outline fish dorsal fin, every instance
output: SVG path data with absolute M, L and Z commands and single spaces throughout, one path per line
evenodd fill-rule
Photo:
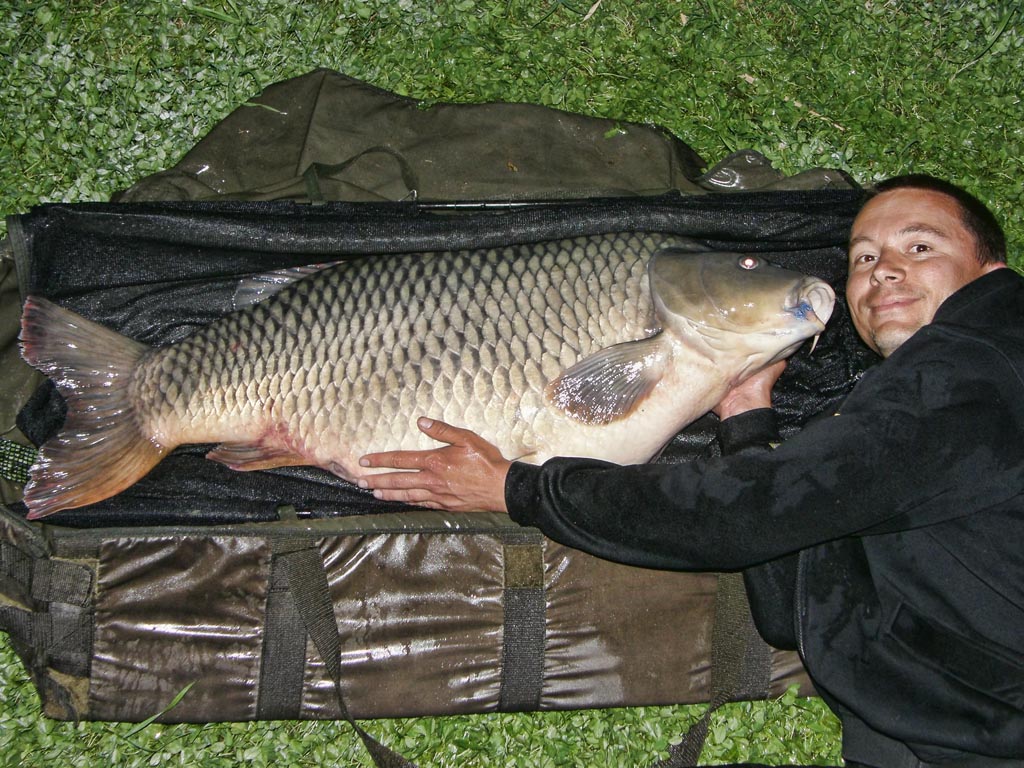
M 581 422 L 595 425 L 608 424 L 629 415 L 663 377 L 670 357 L 669 346 L 660 333 L 646 339 L 621 343 L 607 348 L 585 358 L 567 370 L 547 386 L 546 395 L 555 407 Z
M 233 305 L 235 309 L 250 307 L 261 302 L 295 282 L 315 274 L 339 262 L 328 262 L 287 268 L 250 276 L 241 280 L 236 288 L 233 298 Z

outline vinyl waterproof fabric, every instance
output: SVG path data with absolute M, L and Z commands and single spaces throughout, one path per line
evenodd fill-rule
M 305 638 L 279 623 L 291 615 L 267 536 L 308 537 L 324 560 L 342 642 L 341 664 L 348 710 L 359 717 L 620 706 L 707 701 L 716 576 L 666 573 L 625 567 L 585 556 L 517 528 L 498 515 L 479 515 L 457 526 L 443 515 L 419 512 L 383 516 L 376 531 L 360 530 L 354 519 L 261 525 L 259 530 L 180 530 L 99 536 L 61 530 L 54 539 L 56 561 L 75 569 L 95 598 L 88 608 L 66 604 L 60 609 L 61 644 L 53 648 L 40 682 L 52 717 L 139 721 L 159 711 L 187 684 L 196 683 L 164 721 L 338 718 L 338 705 L 322 663 Z M 779 696 L 790 684 L 808 685 L 796 655 L 773 651 L 761 696 Z M 78 610 L 94 611 L 94 634 L 73 631 Z M 275 666 L 268 669 L 265 658 L 274 651 Z
M 304 587 L 286 565 L 296 552 L 311 554 L 327 580 L 340 647 L 341 684 L 351 715 L 364 717 L 695 702 L 711 698 L 712 639 L 720 581 L 715 574 L 662 573 L 616 565 L 555 544 L 499 515 L 445 515 L 384 505 L 326 473 L 300 467 L 240 475 L 202 458 L 202 447 L 185 447 L 127 492 L 85 510 L 27 523 L 15 489 L 6 489 L 0 525 L 0 622 L 35 680 L 48 716 L 70 719 L 142 720 L 160 711 L 190 683 L 188 695 L 161 719 L 192 721 L 335 717 L 340 713 L 329 674 L 298 609 Z M 239 108 L 175 167 L 124 192 L 116 204 L 47 205 L 8 222 L 16 270 L 4 275 L 4 291 L 43 295 L 147 343 L 171 342 L 227 310 L 240 276 L 286 266 L 364 254 L 488 246 L 627 229 L 678 232 L 703 247 L 754 252 L 842 285 L 845 237 L 859 198 L 841 174 L 814 171 L 786 180 L 755 153 L 739 153 L 706 173 L 697 154 L 663 131 L 518 105 L 420 105 L 330 72 L 318 72 L 272 87 L 253 101 L 274 109 Z M 779 387 L 784 432 L 844 395 L 866 362 L 841 305 L 813 357 L 797 355 Z M 36 443 L 53 433 L 63 417 L 58 397 L 20 363 L 4 369 L 3 405 Z M 744 639 L 752 668 L 734 698 L 764 697 L 808 681 L 795 654 L 771 651 L 752 634 Z M 712 450 L 709 419 L 675 439 L 659 460 L 683 462 Z M 563 147 L 557 174 L 540 152 L 545 142 Z M 5 317 L 3 354 L 11 356 L 14 333 Z M 519 124 L 501 140 L 480 131 Z M 786 188 L 811 191 L 734 192 Z

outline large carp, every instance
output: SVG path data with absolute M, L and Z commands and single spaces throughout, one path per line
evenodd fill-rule
M 178 444 L 220 443 L 207 457 L 239 470 L 314 464 L 353 482 L 368 471 L 357 464 L 361 454 L 388 449 L 423 449 L 431 443 L 415 426 L 417 416 L 428 415 L 474 430 L 497 445 L 506 457 L 538 463 L 554 455 L 581 455 L 629 464 L 648 460 L 684 426 L 708 411 L 737 381 L 794 351 L 804 340 L 821 332 L 832 310 L 835 294 L 823 281 L 772 266 L 751 255 L 684 252 L 679 239 L 661 235 L 613 234 L 495 249 L 377 256 L 343 261 L 291 282 L 260 303 L 227 314 L 181 342 L 151 349 L 39 297 L 26 299 L 21 336 L 23 358 L 52 377 L 69 406 L 64 428 L 43 445 L 23 495 L 32 519 L 102 500 L 134 484 Z

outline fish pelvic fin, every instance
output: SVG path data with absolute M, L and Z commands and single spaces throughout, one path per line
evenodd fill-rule
M 248 471 L 269 469 L 287 466 L 310 465 L 309 459 L 286 448 L 281 448 L 261 442 L 253 443 L 224 443 L 217 446 L 206 455 L 207 459 L 223 464 L 237 471 Z
M 609 424 L 631 414 L 664 377 L 671 355 L 669 346 L 660 333 L 646 339 L 621 343 L 607 348 L 585 358 L 567 370 L 547 386 L 546 396 L 555 407 L 578 421 L 593 425 Z
M 61 430 L 43 444 L 23 493 L 30 521 L 42 518 L 61 510 L 92 504 L 119 493 L 146 475 L 169 451 L 141 430 L 141 421 L 131 397 L 130 385 L 134 369 L 148 347 L 39 297 L 27 297 L 23 310 L 20 336 L 22 357 L 53 380 L 67 403 L 67 415 Z

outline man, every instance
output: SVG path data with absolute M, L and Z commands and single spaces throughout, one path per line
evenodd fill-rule
M 537 526 L 553 539 L 610 559 L 654 568 L 744 570 L 755 622 L 768 643 L 799 650 L 817 689 L 842 719 L 846 765 L 897 766 L 1024 765 L 1024 279 L 1005 267 L 1005 239 L 988 209 L 961 189 L 930 177 L 908 175 L 878 185 L 851 227 L 847 299 L 854 325 L 867 344 L 885 359 L 861 379 L 835 415 L 824 415 L 778 448 L 769 393 L 783 366 L 778 364 L 739 385 L 717 406 L 724 457 L 675 465 L 616 466 L 584 459 L 555 459 L 540 467 L 509 462 L 478 436 L 439 422 L 421 421 L 425 433 L 451 445 L 431 451 L 382 453 L 365 457 L 365 465 L 417 470 L 372 476 L 367 483 L 381 497 L 452 510 L 503 509 L 520 524 Z

